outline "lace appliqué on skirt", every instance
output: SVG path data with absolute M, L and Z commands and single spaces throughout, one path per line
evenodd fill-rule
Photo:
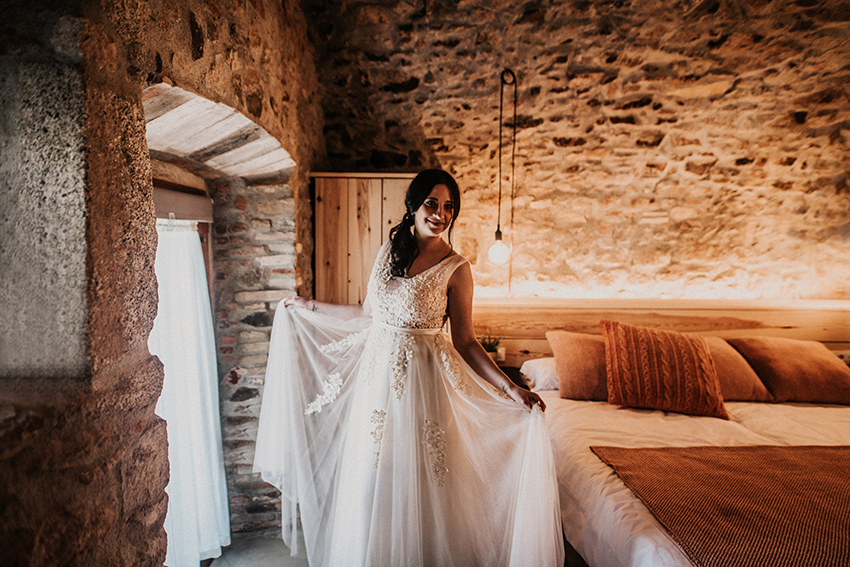
M 426 446 L 429 455 L 432 459 L 433 463 L 433 467 L 432 471 L 435 480 L 440 487 L 444 486 L 445 474 L 448 470 L 445 466 L 445 441 L 443 437 L 445 432 L 434 422 L 427 417 L 423 429 L 426 438 L 422 441 Z
M 396 341 L 389 362 L 389 373 L 390 385 L 398 401 L 403 397 L 405 390 L 405 375 L 412 359 L 415 341 L 414 337 L 400 333 L 396 333 L 385 328 L 374 326 L 366 344 L 366 349 L 358 380 L 367 383 L 371 383 L 376 373 L 380 358 L 379 353 L 385 351 L 377 347 L 387 341 Z
M 366 330 L 349 334 L 341 339 L 319 346 L 319 351 L 325 354 L 328 354 L 341 351 L 351 347 L 354 344 L 369 330 Z
M 379 446 L 375 454 L 375 461 L 374 466 L 377 470 L 380 457 L 382 440 L 386 415 L 386 411 L 382 410 L 374 410 L 372 414 L 371 421 L 375 426 L 375 428 L 372 432 L 374 442 Z
M 321 411 L 324 406 L 334 401 L 340 394 L 342 384 L 342 380 L 339 373 L 332 373 L 322 382 L 323 393 L 315 398 L 307 407 L 304 412 L 305 415 L 310 415 Z
M 456 359 L 452 354 L 448 346 L 447 340 L 443 334 L 437 334 L 435 338 L 436 349 L 441 361 L 450 377 L 455 390 L 467 396 L 471 396 L 472 394 L 469 384 L 462 378 L 462 372 Z
M 397 400 L 401 400 L 405 389 L 404 376 L 413 355 L 414 338 L 411 335 L 399 334 L 397 347 L 395 356 L 391 362 L 391 371 L 392 381 L 391 386 L 396 395 Z

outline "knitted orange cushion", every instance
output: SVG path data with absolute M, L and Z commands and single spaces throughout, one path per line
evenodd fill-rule
M 698 335 L 659 330 L 623 324 L 612 321 L 599 321 L 605 343 L 608 396 L 608 403 L 633 407 L 654 409 L 694 415 L 702 415 L 728 419 L 710 351 L 704 339 Z

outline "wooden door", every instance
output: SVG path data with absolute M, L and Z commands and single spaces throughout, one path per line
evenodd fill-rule
M 381 230 L 382 222 L 382 185 L 380 179 L 348 179 L 349 216 L 348 235 L 348 279 L 347 304 L 362 304 L 366 297 L 367 287 L 373 263 L 383 240 Z
M 349 206 L 348 191 L 348 178 L 316 178 L 315 221 L 315 296 L 317 300 L 338 303 L 346 303 L 348 291 L 348 210 Z
M 382 224 L 383 228 L 381 235 L 381 243 L 388 238 L 390 229 L 400 222 L 405 212 L 405 207 L 404 200 L 407 189 L 410 183 L 410 179 L 400 178 L 395 178 L 391 179 L 384 179 L 382 184 L 383 188 L 383 204 L 382 209 L 383 220 Z
M 315 299 L 336 303 L 359 304 L 365 301 L 371 269 L 381 245 L 388 237 L 390 229 L 400 222 L 405 210 L 404 197 L 411 178 L 384 178 L 360 175 L 349 177 L 315 177 Z

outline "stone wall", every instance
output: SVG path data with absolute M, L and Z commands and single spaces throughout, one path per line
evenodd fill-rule
M 0 236 L 3 250 L 21 255 L 4 265 L 2 290 L 16 294 L 10 300 L 20 308 L 12 318 L 36 330 L 53 324 L 59 328 L 29 339 L 22 356 L 4 357 L 0 386 L 0 540 L 4 565 L 33 565 L 133 566 L 162 564 L 166 542 L 162 526 L 167 503 L 164 490 L 168 477 L 165 423 L 153 413 L 162 385 L 162 364 L 149 355 L 146 342 L 157 309 L 153 266 L 156 243 L 150 177 L 139 83 L 125 70 L 135 63 L 134 34 L 123 14 L 95 4 L 53 2 L 48 9 L 14 1 L 4 12 L 0 57 L 3 134 L 2 152 L 4 200 Z M 6 246 L 17 238 L 35 244 L 31 250 Z M 17 344 L 3 332 L 0 343 Z
M 271 531 L 279 534 L 280 518 L 278 492 L 251 473 L 271 322 L 277 302 L 300 291 L 309 294 L 312 287 L 312 209 L 309 198 L 309 171 L 323 155 L 320 108 L 314 94 L 317 90 L 312 47 L 307 38 L 306 22 L 295 4 L 269 1 L 217 3 L 189 0 L 179 2 L 151 1 L 152 17 L 149 30 L 152 73 L 147 77 L 148 83 L 168 82 L 234 108 L 276 138 L 297 164 L 286 180 L 275 179 L 272 185 L 261 180 L 219 179 L 209 183 L 214 202 L 213 257 L 216 338 L 218 353 L 223 444 L 233 533 Z
M 214 253 L 216 312 L 216 335 L 221 383 L 222 434 L 233 532 L 280 532 L 280 494 L 252 473 L 254 452 L 271 328 L 275 310 L 280 300 L 295 295 L 296 279 L 295 204 L 290 185 L 246 185 L 243 180 L 223 180 L 213 185 L 214 205 Z
M 425 166 L 442 166 L 455 174 L 465 194 L 455 236 L 456 247 L 473 262 L 478 295 L 505 295 L 510 271 L 511 292 L 517 296 L 689 298 L 850 298 L 850 194 L 848 190 L 850 110 L 850 5 L 845 1 L 812 2 L 787 0 L 645 2 L 640 1 L 438 1 L 310 2 L 314 40 L 320 48 L 320 81 L 323 87 L 328 171 L 415 171 Z M 510 198 L 502 201 L 502 229 L 515 246 L 512 266 L 495 267 L 485 258 L 496 226 L 499 75 L 505 66 L 517 72 L 519 89 L 515 221 L 510 227 Z M 510 136 L 511 88 L 506 89 L 505 136 Z M 510 196 L 510 152 L 504 154 L 505 196 Z
M 307 294 L 312 288 L 312 210 L 309 198 L 309 173 L 316 163 L 323 160 L 321 109 L 315 97 L 318 87 L 315 73 L 313 47 L 307 36 L 307 23 L 297 3 L 269 0 L 210 2 L 203 0 L 151 0 L 147 33 L 148 49 L 147 84 L 166 82 L 236 109 L 276 138 L 297 164 L 288 182 L 292 192 L 297 220 L 296 243 L 300 245 L 296 268 L 296 287 Z
M 144 85 L 165 81 L 237 109 L 279 140 L 298 165 L 280 185 L 232 180 L 214 186 L 217 224 L 226 230 L 215 235 L 217 260 L 230 278 L 214 288 L 219 315 L 216 321 L 222 376 L 244 379 L 224 382 L 222 397 L 228 473 L 244 474 L 251 447 L 239 449 L 252 423 L 239 420 L 257 409 L 268 322 L 241 323 L 251 311 L 267 317 L 279 297 L 312 287 L 312 234 L 307 172 L 323 153 L 312 49 L 306 34 L 306 22 L 297 3 L 172 1 L 114 2 L 59 0 L 42 5 L 12 0 L 0 25 L 0 124 L 0 185 L 9 193 L 0 210 L 1 247 L 15 269 L 1 274 L 0 291 L 19 306 L 10 316 L 34 338 L 17 357 L 3 355 L 0 379 L 0 542 L 4 563 L 34 565 L 159 565 L 165 556 L 165 486 L 168 480 L 166 424 L 153 413 L 162 382 L 162 365 L 149 355 L 146 344 L 157 306 L 153 263 L 156 245 L 150 171 L 140 94 Z M 230 477 L 235 532 L 250 530 L 255 522 L 239 514 L 268 509 L 276 523 L 274 491 L 248 474 L 244 482 Z M 252 261 L 269 271 L 242 266 L 247 247 L 263 249 Z M 37 247 L 5 247 L 19 232 Z M 0 343 L 21 345 L 3 334 Z M 249 231 L 239 230 L 247 214 Z

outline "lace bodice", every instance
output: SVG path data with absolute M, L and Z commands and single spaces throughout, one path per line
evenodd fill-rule
M 441 328 L 445 320 L 447 305 L 447 287 L 451 274 L 467 260 L 458 254 L 453 254 L 434 266 L 410 278 L 393 277 L 390 273 L 390 244 L 387 240 L 380 250 L 372 271 L 368 286 L 372 308 L 372 315 L 374 320 L 391 326 L 420 329 Z

